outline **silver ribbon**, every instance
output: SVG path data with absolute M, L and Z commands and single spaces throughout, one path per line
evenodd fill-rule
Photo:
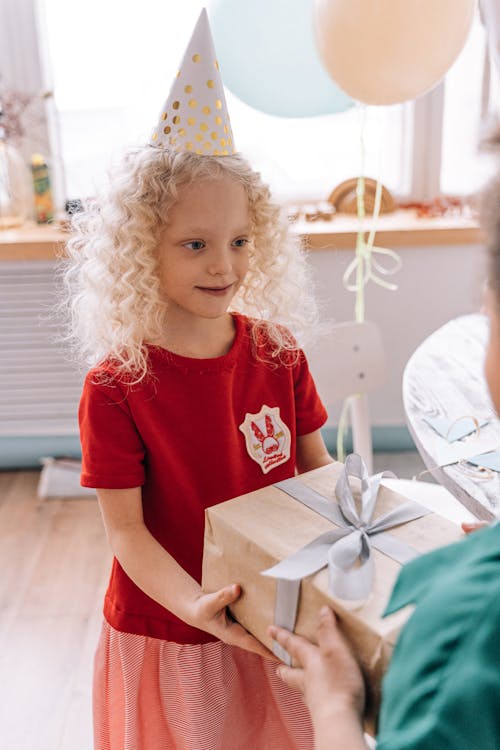
M 335 597 L 347 600 L 364 600 L 372 589 L 374 565 L 371 550 L 372 546 L 403 565 L 420 553 L 407 544 L 384 532 L 392 527 L 414 520 L 431 512 L 416 502 L 408 501 L 372 521 L 380 483 L 383 477 L 395 475 L 390 472 L 383 472 L 370 477 L 363 459 L 357 454 L 349 454 L 346 459 L 342 472 L 337 481 L 335 491 L 338 504 L 332 502 L 297 479 L 289 479 L 273 485 L 308 507 L 336 524 L 339 528 L 325 532 L 301 549 L 267 570 L 262 571 L 262 575 L 276 578 L 275 624 L 293 632 L 297 614 L 301 580 L 328 565 L 328 590 Z M 361 507 L 358 511 L 349 482 L 350 475 L 361 480 Z M 290 656 L 275 642 L 273 648 L 274 653 L 286 663 L 290 665 Z

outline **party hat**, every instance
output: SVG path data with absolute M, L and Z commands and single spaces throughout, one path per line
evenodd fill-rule
M 169 96 L 160 114 L 159 121 L 151 137 L 150 145 L 180 152 L 191 151 L 200 155 L 223 156 L 235 153 L 232 132 L 220 73 L 206 10 L 202 9 L 178 72 L 172 85 Z

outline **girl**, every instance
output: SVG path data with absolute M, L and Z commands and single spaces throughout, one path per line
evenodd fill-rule
M 183 102 L 177 88 L 166 104 L 151 145 L 131 150 L 113 176 L 109 193 L 77 217 L 69 251 L 68 285 L 72 293 L 73 332 L 81 351 L 94 365 L 85 380 L 79 411 L 83 460 L 82 485 L 96 488 L 107 533 L 115 557 L 104 605 L 105 620 L 95 659 L 94 694 L 95 747 L 99 750 L 292 750 L 312 747 L 312 728 L 301 700 L 277 679 L 271 654 L 229 616 L 226 608 L 241 595 L 238 583 L 206 595 L 200 586 L 205 507 L 331 462 L 319 431 L 326 417 L 303 355 L 283 322 L 297 330 L 316 324 L 304 259 L 279 222 L 279 212 L 256 172 L 237 154 L 196 153 L 183 126 L 184 110 L 213 107 L 192 98 Z M 192 41 L 184 62 L 198 66 L 206 55 Z M 221 92 L 215 96 L 215 126 L 227 120 Z M 194 80 L 181 65 L 180 80 L 188 97 L 193 97 Z M 203 77 L 209 90 L 217 88 L 213 64 Z M 203 13 L 194 34 L 210 33 Z M 168 136 L 172 119 L 177 118 L 178 136 Z
M 500 743 L 500 525 L 497 521 L 492 527 L 475 532 L 470 538 L 417 559 L 403 568 L 397 581 L 387 611 L 392 612 L 410 603 L 418 605 L 398 641 L 384 684 L 377 745 L 378 750 L 498 750 Z M 339 750 L 366 750 L 362 727 L 364 688 L 360 670 L 338 628 L 334 614 L 326 607 L 321 613 L 318 634 L 319 647 L 282 629 L 271 627 L 271 633 L 299 664 L 297 669 L 278 667 L 281 677 L 288 685 L 301 689 L 316 728 L 316 750 L 335 747 Z M 490 335 L 485 366 L 485 374 L 495 409 L 500 413 L 500 172 L 484 193 L 482 217 L 490 259 L 489 280 L 486 303 L 490 324 Z M 464 530 L 469 533 L 485 523 L 463 524 Z M 500 147 L 500 130 L 495 140 Z

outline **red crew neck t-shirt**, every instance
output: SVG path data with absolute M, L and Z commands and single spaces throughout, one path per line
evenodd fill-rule
M 85 380 L 79 411 L 82 451 L 82 485 L 94 488 L 121 489 L 141 486 L 145 525 L 155 538 L 194 579 L 201 581 L 205 508 L 215 504 L 293 476 L 296 462 L 296 436 L 313 432 L 323 425 L 327 416 L 310 375 L 305 356 L 301 353 L 293 365 L 270 365 L 254 356 L 247 317 L 233 315 L 236 331 L 232 347 L 226 355 L 209 359 L 196 359 L 173 354 L 159 347 L 149 347 L 150 373 L 140 384 L 131 386 L 113 377 L 112 366 L 103 365 L 90 371 Z M 115 557 L 105 599 L 104 614 L 111 626 L 121 631 L 183 643 L 203 643 L 215 640 L 213 636 L 186 624 L 147 595 L 128 577 Z

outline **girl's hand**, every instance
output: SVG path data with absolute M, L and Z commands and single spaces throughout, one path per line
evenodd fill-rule
M 489 524 L 489 522 L 483 521 L 478 521 L 476 522 L 463 522 L 461 525 L 463 531 L 467 534 L 471 533 L 480 529 L 487 527 Z
M 336 617 L 330 608 L 322 607 L 317 631 L 318 647 L 305 638 L 295 635 L 284 629 L 270 626 L 270 634 L 289 654 L 298 667 L 279 666 L 277 672 L 279 677 L 291 687 L 300 691 L 315 723 L 319 721 L 324 714 L 329 714 L 339 709 L 343 712 L 349 712 L 361 722 L 365 698 L 364 682 L 360 669 L 337 625 Z
M 191 610 L 193 615 L 188 619 L 190 624 L 215 636 L 224 642 L 258 654 L 267 658 L 278 661 L 274 655 L 263 645 L 239 624 L 233 620 L 226 607 L 238 599 L 241 593 L 241 587 L 236 584 L 225 587 L 214 593 L 202 594 L 194 600 Z

